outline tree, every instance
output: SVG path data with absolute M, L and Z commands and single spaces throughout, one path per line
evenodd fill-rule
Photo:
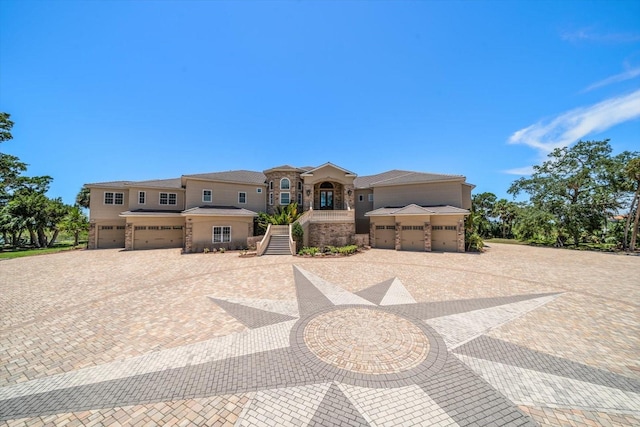
M 13 137 L 11 133 L 11 130 L 14 124 L 14 122 L 10 120 L 10 114 L 4 112 L 0 112 L 0 143 L 7 141 L 12 139 Z
M 635 215 L 633 223 L 633 228 L 629 250 L 634 251 L 635 249 L 640 217 L 640 158 L 636 156 L 636 158 L 629 160 L 625 168 L 625 175 L 635 184 L 635 192 L 629 210 L 626 223 L 624 237 L 626 248 L 626 243 L 631 217 L 635 206 Z
M 592 234 L 597 230 L 601 230 L 608 217 L 612 216 L 621 205 L 613 183 L 611 149 L 608 139 L 603 141 L 580 141 L 572 147 L 557 148 L 548 155 L 549 159 L 539 166 L 534 166 L 534 172 L 530 178 L 521 178 L 515 181 L 507 191 L 515 197 L 522 192 L 528 193 L 534 207 L 553 215 L 558 227 L 558 243 L 563 244 L 567 236 L 573 240 L 573 244 L 578 246 L 583 233 Z
M 485 238 L 493 237 L 492 226 L 490 219 L 493 214 L 494 208 L 497 198 L 495 194 L 488 192 L 484 192 L 472 196 L 472 213 L 476 213 L 477 215 L 474 222 L 475 231 L 481 236 Z
M 80 206 L 73 206 L 68 209 L 67 213 L 60 223 L 60 229 L 65 232 L 72 233 L 74 236 L 74 246 L 78 246 L 80 233 L 89 229 L 89 222 L 85 214 L 81 210 Z
M 90 190 L 87 186 L 83 186 L 80 190 L 76 196 L 75 203 L 79 206 L 86 209 L 89 209 L 90 205 Z
M 512 224 L 517 214 L 517 207 L 515 203 L 507 201 L 506 199 L 498 199 L 495 203 L 491 213 L 495 217 L 499 220 L 499 222 L 501 229 L 501 237 L 506 238 L 510 236 L 511 232 Z

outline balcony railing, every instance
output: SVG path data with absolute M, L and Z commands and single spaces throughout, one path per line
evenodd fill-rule
M 324 223 L 331 222 L 351 222 L 355 221 L 355 210 L 313 210 L 311 216 L 310 214 L 309 222 L 315 223 L 324 222 Z

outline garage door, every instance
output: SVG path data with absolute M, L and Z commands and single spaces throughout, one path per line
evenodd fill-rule
M 432 251 L 457 252 L 457 225 L 436 225 L 432 227 Z
M 375 240 L 376 248 L 395 249 L 395 225 L 377 225 L 375 228 Z
M 125 226 L 107 225 L 99 226 L 98 233 L 98 248 L 104 249 L 111 248 L 124 248 L 125 244 Z
M 402 250 L 415 251 L 425 251 L 424 242 L 424 226 L 419 226 L 403 225 L 401 233 L 401 246 Z
M 149 249 L 172 248 L 178 248 L 183 246 L 183 226 L 135 226 L 134 231 L 134 249 Z

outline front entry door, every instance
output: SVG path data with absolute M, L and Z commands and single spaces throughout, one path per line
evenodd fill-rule
M 333 190 L 321 190 L 320 193 L 320 209 L 323 210 L 333 210 L 334 208 L 333 195 L 334 194 Z

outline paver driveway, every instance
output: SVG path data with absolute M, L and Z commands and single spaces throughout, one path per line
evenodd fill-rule
M 317 259 L 288 257 L 239 258 L 236 253 L 180 255 L 177 250 L 126 252 L 111 250 L 77 252 L 0 261 L 0 421 L 9 425 L 402 425 L 640 425 L 640 258 L 626 256 L 493 244 L 485 254 L 406 253 L 374 249 L 354 257 Z

